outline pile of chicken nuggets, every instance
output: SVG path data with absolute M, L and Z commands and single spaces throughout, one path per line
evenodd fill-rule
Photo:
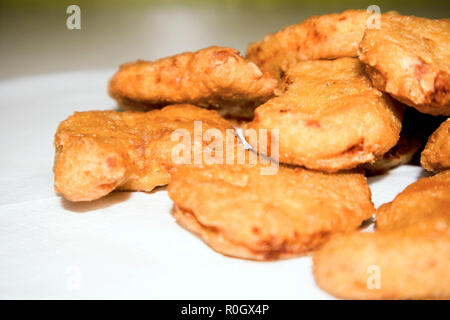
M 214 250 L 231 257 L 263 261 L 313 255 L 315 281 L 322 289 L 340 298 L 357 299 L 450 299 L 450 119 L 445 118 L 450 115 L 450 19 L 432 20 L 390 12 L 377 15 L 361 10 L 349 10 L 341 13 L 313 17 L 269 35 L 260 41 L 250 44 L 245 57 L 232 48 L 214 46 L 153 61 L 138 61 L 122 65 L 109 82 L 108 92 L 125 111 L 100 111 L 76 112 L 60 124 L 55 135 L 54 189 L 70 201 L 93 201 L 115 190 L 150 191 L 159 186 L 168 185 L 168 193 L 174 204 L 172 213 L 179 225 L 195 234 Z M 409 186 L 392 201 L 375 210 L 366 176 L 383 173 L 399 165 L 413 162 L 421 166 L 430 173 Z M 375 232 L 361 232 L 375 219 Z M 372 283 L 371 270 L 377 271 L 378 278 Z

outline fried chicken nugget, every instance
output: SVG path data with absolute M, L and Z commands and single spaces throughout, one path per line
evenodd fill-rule
M 424 150 L 421 155 L 421 163 L 424 168 L 429 171 L 437 171 L 446 169 L 450 169 L 450 119 L 446 119 L 439 127 L 430 137 L 426 145 Z
M 286 27 L 280 31 L 276 33 L 268 35 L 261 41 L 250 44 L 247 50 L 247 58 L 254 62 L 262 68 L 281 75 L 298 62 L 304 60 L 327 59 L 334 59 L 344 57 L 358 57 L 357 50 L 365 29 L 370 22 L 371 14 L 363 10 L 348 10 L 341 13 L 322 15 L 324 16 L 313 16 L 298 24 Z M 395 12 L 389 12 L 381 16 L 396 14 Z
M 385 154 L 379 158 L 374 162 L 361 165 L 365 172 L 370 175 L 375 175 L 383 173 L 398 166 L 411 162 L 416 153 L 417 153 L 422 145 L 421 140 L 415 137 L 411 137 L 401 133 L 400 138 L 397 144 Z
M 425 119 L 429 116 L 420 113 L 412 108 L 408 108 L 405 112 L 402 124 L 402 130 L 397 144 L 386 153 L 374 162 L 361 165 L 361 166 L 368 175 L 375 175 L 384 173 L 389 170 L 398 166 L 412 162 L 418 152 L 423 145 L 426 132 L 430 129 L 427 127 L 431 126 L 430 119 Z
M 256 260 L 273 260 L 303 255 L 308 253 L 324 243 L 331 234 L 356 230 L 364 220 L 369 218 L 374 211 L 370 191 L 365 177 L 358 173 L 327 174 L 298 168 L 279 167 L 278 172 L 272 175 L 262 175 L 259 166 L 243 165 L 229 165 L 201 167 L 185 166 L 176 168 L 172 174 L 168 189 L 170 198 L 175 202 L 174 215 L 179 224 L 202 238 L 211 248 L 225 255 L 240 258 Z
M 359 59 L 367 64 L 368 72 L 375 87 L 391 95 L 398 100 L 422 112 L 437 115 L 450 115 L 450 19 L 433 20 L 411 16 L 392 16 L 383 20 L 379 29 L 367 29 L 359 48 Z
M 423 178 L 409 186 L 391 202 L 380 207 L 377 214 L 377 231 L 373 233 L 355 233 L 330 240 L 323 248 L 316 252 L 313 258 L 315 280 L 322 289 L 340 298 L 359 299 L 435 299 L 450 298 L 450 273 L 448 267 L 450 263 L 450 170 L 432 177 Z
M 131 109 L 146 110 L 157 108 L 170 104 L 183 103 L 188 103 L 203 107 L 214 108 L 220 108 L 221 114 L 233 117 L 251 118 L 254 107 L 270 98 L 277 84 L 278 80 L 263 72 L 253 63 L 244 59 L 237 50 L 231 48 L 214 46 L 194 52 L 187 52 L 150 62 L 144 61 L 139 61 L 122 65 L 119 70 L 110 81 L 109 88 L 110 95 L 117 100 L 120 105 Z
M 187 130 L 192 138 L 196 135 L 205 133 L 210 129 L 216 129 L 225 135 L 227 130 L 233 130 L 232 126 L 225 120 L 218 115 L 216 111 L 202 109 L 189 105 L 172 105 L 159 110 L 150 111 L 146 113 L 130 111 L 121 112 L 111 111 L 101 111 L 77 112 L 61 123 L 55 135 L 55 146 L 56 150 L 54 167 L 55 185 L 55 191 L 59 192 L 67 199 L 71 201 L 85 201 L 94 200 L 106 195 L 115 189 L 124 190 L 150 191 L 156 187 L 167 184 L 169 180 L 169 171 L 175 164 L 171 154 L 180 141 L 173 139 L 172 134 L 178 129 Z M 201 121 L 201 127 L 195 131 L 194 121 Z M 192 151 L 195 143 L 191 143 Z M 211 145 L 202 141 L 206 146 Z
M 331 61 L 320 60 L 301 62 L 287 72 L 282 84 L 276 91 L 277 96 L 255 109 L 255 119 L 244 127 L 260 133 L 262 128 L 268 131 L 272 141 L 278 141 L 280 162 L 304 166 L 308 168 L 331 172 L 353 168 L 360 164 L 373 161 L 387 152 L 397 143 L 401 129 L 402 110 L 395 107 L 388 96 L 373 88 L 364 70 L 364 65 L 354 58 L 342 58 Z M 267 155 L 264 149 L 258 151 Z M 249 141 L 252 146 L 257 147 Z
M 422 178 L 410 185 L 391 202 L 383 205 L 378 209 L 376 223 L 377 230 L 387 231 L 390 230 L 395 230 L 411 226 L 418 230 L 427 230 L 428 226 L 434 226 L 438 229 L 450 233 L 450 169 L 430 177 Z M 441 220 L 443 223 L 436 223 Z

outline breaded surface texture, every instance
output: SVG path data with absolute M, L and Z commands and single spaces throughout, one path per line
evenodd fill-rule
M 270 130 L 273 142 L 279 140 L 279 162 L 304 166 L 308 168 L 331 172 L 353 168 L 360 164 L 373 161 L 387 152 L 397 143 L 401 129 L 402 110 L 396 108 L 388 96 L 373 88 L 364 70 L 364 65 L 354 58 L 342 58 L 331 61 L 320 60 L 301 62 L 287 72 L 280 88 L 276 90 L 277 97 L 273 98 L 256 109 L 254 120 L 245 126 L 248 129 L 253 129 L 260 133 L 260 129 Z M 274 129 L 279 130 L 277 139 Z M 262 154 L 266 150 L 259 150 Z
M 167 184 L 169 180 L 169 170 L 175 165 L 172 156 L 172 150 L 180 141 L 172 139 L 172 133 L 178 129 L 185 129 L 194 138 L 194 121 L 198 120 L 203 122 L 199 134 L 211 128 L 217 129 L 224 133 L 227 129 L 232 130 L 232 126 L 214 111 L 202 109 L 189 105 L 172 105 L 160 110 L 156 110 L 145 113 L 130 111 L 121 112 L 111 111 L 99 111 L 77 112 L 61 123 L 55 135 L 55 147 L 56 151 L 54 164 L 55 190 L 71 201 L 83 201 L 94 200 L 106 195 L 115 189 L 125 190 L 150 191 L 156 187 Z
M 398 140 L 397 144 L 386 153 L 374 162 L 361 165 L 361 166 L 368 175 L 375 175 L 384 173 L 389 170 L 404 164 L 410 163 L 423 145 L 423 137 L 424 133 L 421 131 L 428 131 L 421 127 L 427 119 L 426 119 L 419 125 L 415 122 L 419 120 L 416 116 L 418 112 L 411 108 L 408 108 L 407 112 L 405 113 L 399 140 Z M 414 113 L 411 116 L 411 111 Z M 422 113 L 420 116 L 424 116 Z
M 373 233 L 356 233 L 332 239 L 314 255 L 314 273 L 317 284 L 326 291 L 340 298 L 359 299 L 450 299 L 450 273 L 448 267 L 450 263 L 450 170 L 433 177 L 421 179 L 409 186 L 390 203 L 383 205 L 377 212 L 377 231 Z
M 139 61 L 122 65 L 119 70 L 110 81 L 109 90 L 111 96 L 117 100 L 120 105 L 131 109 L 146 110 L 157 108 L 170 104 L 187 103 L 209 108 L 219 108 L 224 115 L 247 118 L 251 116 L 254 107 L 270 98 L 278 82 L 276 79 L 261 71 L 255 64 L 244 59 L 237 50 L 231 48 L 214 46 L 194 52 L 187 52 L 150 62 L 146 61 Z
M 446 119 L 439 127 L 430 137 L 426 145 L 424 150 L 421 155 L 421 163 L 423 167 L 427 170 L 432 171 L 437 171 L 446 169 L 450 169 L 450 119 Z
M 437 115 L 450 115 L 450 19 L 433 20 L 409 16 L 392 16 L 387 19 L 383 19 L 379 29 L 368 29 L 365 33 L 359 49 L 359 59 L 367 64 L 368 72 L 375 87 L 390 94 L 398 100 L 422 112 Z
M 299 168 L 293 169 L 281 166 L 275 175 L 261 175 L 259 166 L 239 165 L 196 167 L 189 166 L 177 167 L 172 174 L 168 189 L 170 198 L 175 202 L 174 216 L 182 226 L 198 235 L 211 247 L 222 254 L 234 257 L 257 260 L 270 260 L 293 257 L 309 253 L 324 243 L 331 234 L 356 230 L 364 220 L 369 218 L 374 211 L 367 182 L 364 176 L 358 173 L 326 174 Z
M 250 44 L 247 50 L 247 58 L 263 68 L 277 74 L 283 73 L 300 61 L 306 60 L 325 59 L 334 59 L 344 57 L 357 57 L 357 50 L 371 15 L 364 10 L 348 10 L 341 13 L 329 14 L 321 16 L 313 16 L 298 24 L 289 26 L 276 33 L 268 35 L 261 41 Z
M 450 233 L 450 169 L 431 177 L 422 178 L 410 185 L 391 202 L 383 205 L 378 209 L 376 223 L 377 230 L 392 230 L 410 226 L 414 226 L 417 230 L 421 229 L 425 230 L 429 226 L 434 226 L 439 229 L 445 230 Z M 442 224 L 438 223 L 436 219 L 442 220 Z
M 385 154 L 372 163 L 368 163 L 361 166 L 367 174 L 371 175 L 375 175 L 384 173 L 394 168 L 404 164 L 408 164 L 412 160 L 414 156 L 419 150 L 422 144 L 420 140 L 416 138 L 408 137 L 404 136 L 403 137 L 401 133 L 399 141 L 396 145 Z

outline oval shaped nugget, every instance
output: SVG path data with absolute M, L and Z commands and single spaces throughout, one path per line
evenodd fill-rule
M 450 168 L 450 119 L 446 119 L 439 127 L 430 137 L 421 155 L 421 163 L 424 168 L 429 171 L 435 171 L 442 170 Z
M 380 28 L 368 29 L 365 33 L 359 49 L 359 59 L 367 64 L 367 69 L 373 83 L 378 89 L 388 93 L 398 100 L 422 112 L 437 115 L 450 115 L 450 19 L 433 20 L 411 16 L 392 16 L 387 19 L 383 19 Z
M 132 109 L 147 110 L 177 103 L 188 103 L 203 107 L 220 108 L 221 114 L 245 118 L 251 117 L 254 107 L 270 98 L 277 84 L 278 80 L 263 72 L 253 63 L 244 59 L 237 50 L 230 48 L 213 46 L 194 52 L 187 52 L 153 61 L 139 61 L 122 65 L 119 70 L 112 78 L 109 85 L 109 91 L 112 97 L 116 99 L 120 105 Z
M 433 177 L 421 179 L 409 186 L 390 203 L 384 205 L 377 211 L 377 230 L 373 233 L 355 233 L 332 239 L 313 256 L 315 281 L 322 289 L 340 298 L 353 299 L 448 299 L 450 295 L 450 170 Z
M 364 65 L 354 58 L 342 58 L 331 61 L 320 60 L 300 62 L 286 73 L 281 87 L 276 90 L 277 97 L 271 99 L 256 109 L 254 120 L 246 125 L 245 129 L 251 129 L 260 134 L 262 129 L 268 131 L 272 141 L 279 144 L 279 162 L 304 166 L 308 168 L 331 172 L 353 168 L 360 164 L 373 161 L 387 152 L 397 143 L 401 129 L 402 110 L 396 107 L 388 96 L 373 88 L 364 70 Z M 268 154 L 266 150 L 259 148 L 259 153 Z M 258 148 L 255 143 L 249 142 L 254 148 Z
M 59 192 L 67 199 L 71 201 L 85 201 L 94 200 L 106 195 L 115 189 L 125 190 L 150 191 L 154 188 L 168 183 L 170 169 L 177 164 L 172 153 L 181 142 L 181 136 L 174 140 L 172 135 L 176 130 L 180 130 L 188 136 L 189 161 L 193 161 L 194 147 L 194 134 L 203 135 L 210 129 L 218 130 L 225 138 L 227 130 L 233 131 L 233 127 L 215 111 L 202 109 L 189 105 L 172 105 L 165 108 L 144 113 L 131 111 L 120 112 L 112 111 L 99 111 L 77 112 L 61 123 L 56 131 L 54 144 L 56 150 L 54 166 L 55 191 Z M 201 126 L 196 129 L 194 121 L 201 121 Z M 206 141 L 200 140 L 201 145 L 210 146 Z
M 271 260 L 304 255 L 322 245 L 332 234 L 356 230 L 364 220 L 368 219 L 374 211 L 369 188 L 365 177 L 358 173 L 329 174 L 311 171 L 300 168 L 295 169 L 280 167 L 276 173 L 262 176 L 259 165 L 235 165 L 199 167 L 184 166 L 176 168 L 172 174 L 168 189 L 169 195 L 175 204 L 174 215 L 179 224 L 194 233 L 215 250 L 225 255 L 246 259 L 261 260 Z

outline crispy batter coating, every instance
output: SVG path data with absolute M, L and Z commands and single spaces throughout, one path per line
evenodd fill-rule
M 424 150 L 421 155 L 421 163 L 423 167 L 427 170 L 432 171 L 437 171 L 446 169 L 450 169 L 450 119 L 446 119 L 439 127 L 430 137 L 426 145 Z
M 366 27 L 371 21 L 370 19 L 371 15 L 364 10 L 348 10 L 341 13 L 322 15 L 324 16 L 313 16 L 298 24 L 289 26 L 276 33 L 268 35 L 261 41 L 250 44 L 247 50 L 247 58 L 266 70 L 270 70 L 276 74 L 282 74 L 299 61 L 321 59 L 334 59 L 344 57 L 358 57 L 357 51 L 358 46 L 362 38 Z M 396 14 L 391 12 L 381 16 Z
M 167 184 L 169 180 L 169 171 L 175 164 L 172 155 L 174 148 L 181 143 L 178 139 L 173 140 L 172 133 L 178 129 L 185 129 L 194 140 L 194 120 L 202 121 L 199 133 L 204 133 L 209 129 L 215 128 L 225 135 L 227 129 L 232 130 L 232 126 L 225 120 L 218 115 L 216 111 L 202 109 L 189 105 L 175 105 L 144 113 L 131 111 L 120 112 L 110 111 L 76 112 L 60 124 L 55 136 L 55 145 L 56 151 L 54 167 L 55 183 L 55 191 L 59 192 L 67 199 L 71 201 L 85 201 L 94 200 L 106 195 L 115 189 L 125 190 L 150 191 L 156 187 Z M 194 152 L 189 155 L 192 162 Z M 211 145 L 202 141 L 207 146 Z
M 259 166 L 241 165 L 223 165 L 219 166 L 197 167 L 189 166 L 177 167 L 172 174 L 168 189 L 169 195 L 175 203 L 174 216 L 182 226 L 198 235 L 215 250 L 225 255 L 252 260 L 270 260 L 293 257 L 308 253 L 324 243 L 331 234 L 356 230 L 364 220 L 369 218 L 374 211 L 370 193 L 365 177 L 358 173 L 327 174 L 299 168 L 280 167 L 275 175 L 261 175 Z
M 410 185 L 391 202 L 383 205 L 378 209 L 376 223 L 377 230 L 393 230 L 411 226 L 418 230 L 426 230 L 430 225 L 450 233 L 450 170 L 447 170 L 432 177 L 422 178 Z M 436 219 L 442 220 L 442 224 L 438 223 Z
M 428 127 L 432 126 L 431 119 L 427 118 L 432 116 L 422 114 L 412 108 L 408 108 L 405 113 L 402 125 L 402 130 L 397 144 L 386 153 L 374 162 L 361 165 L 361 166 L 368 175 L 375 175 L 384 173 L 389 170 L 398 166 L 412 162 L 416 155 L 423 145 L 425 140 L 427 137 Z
M 397 143 L 401 129 L 402 110 L 395 107 L 389 97 L 373 87 L 365 73 L 363 64 L 353 58 L 343 58 L 331 61 L 319 60 L 301 62 L 287 72 L 282 84 L 276 91 L 277 96 L 256 109 L 254 120 L 245 126 L 249 129 L 259 130 L 264 129 L 269 130 L 273 141 L 279 141 L 279 161 L 285 163 L 306 166 L 304 167 L 330 172 L 352 168 L 360 164 L 373 161 L 388 151 Z M 274 129 L 278 129 L 279 140 L 276 136 Z M 258 152 L 264 153 L 265 149 Z
M 409 186 L 390 203 L 383 205 L 377 212 L 377 231 L 373 233 L 356 233 L 332 239 L 314 255 L 314 273 L 317 284 L 326 291 L 338 297 L 353 299 L 435 299 L 450 298 L 450 273 L 448 267 L 450 263 L 450 170 L 433 177 L 421 179 Z M 377 276 L 379 280 L 379 287 L 377 287 Z
M 438 20 L 433 20 L 411 16 L 392 16 L 382 21 L 380 29 L 371 29 L 366 31 L 360 45 L 359 54 L 360 60 L 367 64 L 368 72 L 375 87 L 388 93 L 400 101 L 422 112 L 437 115 L 450 115 L 450 20 L 446 19 Z
M 358 233 L 330 240 L 325 246 L 313 256 L 315 281 L 320 288 L 337 297 L 347 299 L 423 299 L 450 298 L 450 282 L 448 268 L 450 261 L 450 253 L 449 236 L 441 234 L 437 235 L 424 233 L 414 234 L 404 230 L 380 234 L 376 233 Z M 381 281 L 379 289 L 375 285 L 370 288 L 371 276 L 375 276 L 379 272 Z
M 139 61 L 122 65 L 119 70 L 110 81 L 109 92 L 122 106 L 143 111 L 161 107 L 169 104 L 188 103 L 207 108 L 218 108 L 225 115 L 247 118 L 252 116 L 253 108 L 271 97 L 278 81 L 266 73 L 261 71 L 255 64 L 244 59 L 237 50 L 231 48 L 214 46 L 194 52 L 187 52 L 150 62 L 144 61 Z
M 398 166 L 409 163 L 411 162 L 414 156 L 419 150 L 422 145 L 420 139 L 413 137 L 406 136 L 401 133 L 400 138 L 397 144 L 385 154 L 379 158 L 374 162 L 361 165 L 361 166 L 368 175 L 375 175 L 383 173 Z

